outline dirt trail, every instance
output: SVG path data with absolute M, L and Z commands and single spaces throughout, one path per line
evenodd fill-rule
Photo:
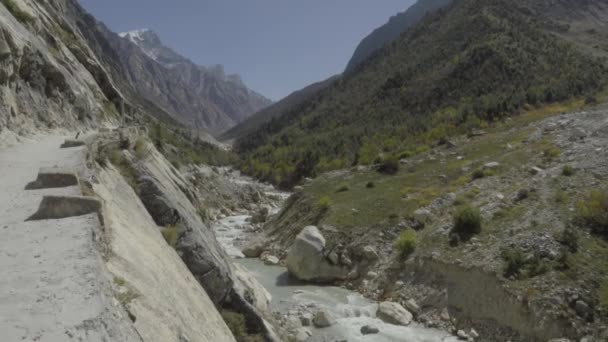
M 111 303 L 108 282 L 103 275 L 103 264 L 93 239 L 93 231 L 100 225 L 95 214 L 58 220 L 24 221 L 35 212 L 44 195 L 80 195 L 80 189 L 76 186 L 56 189 L 24 190 L 26 184 L 36 179 L 39 168 L 57 166 L 77 171 L 83 169 L 84 148 L 59 149 L 65 137 L 55 136 L 44 136 L 9 147 L 0 147 L 0 330 L 3 341 L 72 341 L 80 340 L 93 341 L 112 340 L 119 341 L 131 335 L 129 327 L 119 322 L 120 327 L 108 321 L 122 321 Z

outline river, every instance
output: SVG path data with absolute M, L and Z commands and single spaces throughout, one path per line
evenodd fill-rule
M 239 247 L 243 239 L 248 239 L 249 226 L 247 214 L 226 217 L 213 223 L 213 227 L 219 242 L 229 255 L 237 262 L 250 271 L 272 296 L 271 304 L 274 311 L 286 314 L 295 309 L 305 307 L 324 308 L 331 312 L 337 320 L 337 324 L 324 329 L 308 328 L 313 335 L 306 341 L 311 342 L 340 341 L 361 342 L 436 342 L 441 341 L 448 342 L 458 340 L 447 332 L 435 329 L 430 329 L 414 323 L 406 327 L 387 324 L 376 318 L 377 304 L 352 291 L 334 286 L 321 286 L 300 282 L 290 277 L 284 267 L 278 266 L 268 266 L 258 259 L 245 259 Z M 379 329 L 379 334 L 362 335 L 361 328 L 366 325 L 373 326 Z

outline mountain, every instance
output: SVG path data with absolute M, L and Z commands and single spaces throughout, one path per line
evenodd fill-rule
M 323 81 L 315 83 L 292 93 L 283 99 L 260 111 L 251 116 L 241 123 L 223 133 L 219 138 L 222 141 L 229 141 L 246 135 L 253 132 L 261 126 L 271 121 L 290 111 L 294 110 L 300 105 L 304 103 L 315 94 L 328 86 L 341 77 L 337 75 L 329 78 Z
M 206 129 L 213 133 L 219 133 L 237 124 L 252 114 L 269 105 L 271 101 L 259 94 L 247 88 L 238 75 L 226 75 L 223 66 L 217 65 L 209 67 L 199 66 L 164 45 L 156 33 L 149 30 L 139 30 L 120 34 L 121 40 L 114 39 L 110 40 L 127 70 L 126 76 L 141 95 L 169 112 L 178 121 L 186 126 Z M 135 47 L 144 53 L 138 55 L 133 51 Z
M 356 164 L 371 164 L 379 157 L 407 155 L 454 134 L 478 129 L 530 108 L 593 94 L 605 86 L 607 72 L 606 61 L 564 38 L 572 32 L 580 36 L 587 32 L 600 31 L 608 16 L 602 1 L 556 2 L 547 1 L 459 0 L 424 18 L 393 43 L 382 49 L 364 65 L 315 95 L 296 110 L 280 117 L 238 141 L 235 147 L 247 161 L 242 166 L 246 172 L 287 187 L 299 182 L 302 178 Z M 588 21 L 584 30 L 570 29 L 564 25 L 593 15 L 596 21 Z M 596 51 L 600 52 L 605 45 L 598 41 Z M 592 32 L 583 36 L 594 40 Z M 563 30 L 555 34 L 555 26 Z
M 351 71 L 362 63 L 375 53 L 386 45 L 394 41 L 405 31 L 420 21 L 426 14 L 443 7 L 450 3 L 451 0 L 419 0 L 404 12 L 398 14 L 390 18 L 386 24 L 376 29 L 361 41 L 357 47 L 352 57 L 347 66 L 346 71 Z

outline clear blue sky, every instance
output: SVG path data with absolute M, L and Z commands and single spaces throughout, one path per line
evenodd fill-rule
M 227 73 L 239 73 L 249 87 L 274 100 L 278 100 L 293 91 L 342 71 L 360 40 L 375 28 L 385 23 L 389 17 L 408 8 L 415 0 L 93 0 L 80 0 L 81 4 L 90 12 L 116 32 L 147 28 L 157 32 L 165 44 L 201 65 L 223 64 Z

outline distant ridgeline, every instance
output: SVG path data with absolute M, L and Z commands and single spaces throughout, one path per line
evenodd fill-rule
M 294 186 L 303 178 L 326 171 L 361 164 L 372 164 L 379 158 L 396 158 L 410 154 L 451 135 L 465 133 L 522 111 L 556 102 L 595 95 L 606 83 L 607 70 L 605 54 L 592 30 L 576 31 L 577 26 L 569 24 L 588 15 L 601 16 L 607 15 L 593 7 L 594 1 L 553 5 L 544 0 L 458 0 L 426 16 L 402 34 L 397 40 L 374 53 L 371 58 L 307 100 L 287 109 L 257 130 L 239 139 L 235 146 L 244 159 L 242 169 L 246 172 L 284 187 Z M 573 42 L 590 41 L 583 45 Z

